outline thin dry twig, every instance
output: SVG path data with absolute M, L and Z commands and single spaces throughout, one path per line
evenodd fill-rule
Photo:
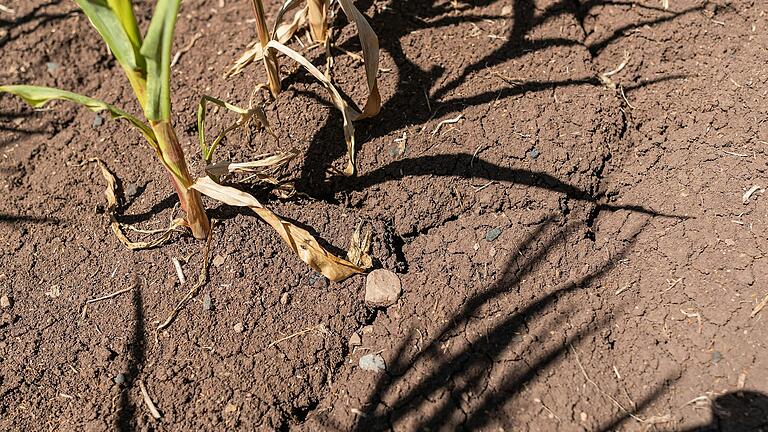
M 86 301 L 83 306 L 81 314 L 81 319 L 85 321 L 87 310 L 88 303 L 89 304 L 109 299 L 132 290 L 135 287 L 133 286 L 117 291 L 110 294 L 104 295 L 97 298 L 91 299 Z
M 181 285 L 185 285 L 186 279 L 182 269 L 180 261 L 176 258 L 172 258 L 172 261 L 179 280 Z
M 170 66 L 173 67 L 177 64 L 183 54 L 187 52 L 194 46 L 195 42 L 203 36 L 202 33 L 196 33 L 192 38 L 190 42 L 175 54 L 171 62 Z
M 203 264 L 197 282 L 182 299 L 163 323 L 158 326 L 156 330 L 162 330 L 168 327 L 172 323 L 189 300 L 196 296 L 200 289 L 207 281 L 210 248 L 213 231 L 212 228 L 208 234 L 206 244 L 204 249 Z M 215 220 L 211 220 L 211 227 L 215 224 Z
M 7 7 L 1 4 L 0 5 L 0 11 L 3 12 L 13 15 L 15 15 L 15 10 Z
M 312 331 L 320 331 L 324 327 L 323 324 L 318 324 L 320 325 L 313 326 L 279 339 L 272 342 L 266 347 L 267 349 L 272 347 L 280 343 L 301 335 L 308 333 Z
M 742 197 L 742 204 L 747 205 L 751 196 L 757 192 L 763 193 L 765 191 L 758 185 L 753 185 L 750 189 L 745 192 Z
M 153 418 L 158 419 L 162 417 L 160 413 L 154 403 L 150 397 L 144 384 L 142 381 L 139 381 L 140 390 L 141 390 L 142 397 L 150 412 Z
M 750 315 L 750 318 L 754 318 L 767 304 L 768 306 L 768 293 L 756 306 L 753 310 Z
M 604 391 L 587 375 L 586 371 L 581 363 L 577 352 L 573 346 L 569 342 L 569 346 L 573 353 L 577 363 L 583 375 L 587 381 L 595 387 L 598 391 L 609 399 L 623 412 L 627 415 L 631 417 L 635 420 L 641 423 L 646 422 L 644 420 L 625 409 L 618 401 L 609 394 Z
M 443 125 L 452 124 L 458 123 L 460 120 L 464 118 L 463 114 L 460 114 L 456 117 L 451 119 L 447 119 L 440 122 L 438 124 L 434 130 L 433 129 L 432 134 L 433 136 L 438 133 L 441 128 Z

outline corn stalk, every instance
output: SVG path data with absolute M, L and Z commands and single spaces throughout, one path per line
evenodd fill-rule
M 146 122 L 118 108 L 92 98 L 53 88 L 21 85 L 1 86 L 0 91 L 17 95 L 34 107 L 40 107 L 55 99 L 70 101 L 83 105 L 95 112 L 108 111 L 112 117 L 126 120 L 140 131 L 168 173 L 186 216 L 186 223 L 196 238 L 203 239 L 207 237 L 210 227 L 199 192 L 190 188 L 193 183 L 183 152 L 172 124 L 170 93 L 170 68 L 172 41 L 180 0 L 158 0 L 148 29 L 143 41 L 133 12 L 131 0 L 75 0 L 99 33 L 123 69 L 136 98 L 143 110 Z
M 261 0 L 251 0 L 252 6 L 256 21 L 256 28 L 260 46 L 263 52 L 263 59 L 268 78 L 269 86 L 271 92 L 274 98 L 280 93 L 281 88 L 279 72 L 279 68 L 276 56 L 272 50 L 267 48 L 270 38 L 269 30 L 267 26 L 263 4 Z
M 307 0 L 308 11 L 309 27 L 313 41 L 318 42 L 325 42 L 328 35 L 328 13 L 330 4 L 330 0 Z

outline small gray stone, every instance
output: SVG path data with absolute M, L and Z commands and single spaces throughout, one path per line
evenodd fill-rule
M 382 269 L 377 269 L 368 274 L 366 279 L 365 298 L 365 302 L 373 306 L 388 307 L 395 303 L 398 299 L 402 292 L 402 286 L 399 277 L 394 273 L 388 270 Z
M 244 330 L 244 325 L 241 323 L 236 323 L 233 328 L 235 332 L 240 333 L 242 333 Z
M 134 198 L 138 195 L 139 189 L 138 185 L 134 183 L 129 183 L 127 184 L 126 184 L 124 189 L 126 197 L 129 199 L 133 199 Z
M 491 242 L 495 240 L 500 236 L 502 232 L 500 228 L 492 228 L 487 231 L 485 238 L 487 241 Z
M 713 351 L 711 357 L 712 364 L 715 365 L 719 363 L 722 359 L 723 358 L 722 354 L 718 351 Z
M 537 159 L 540 154 L 538 150 L 536 148 L 532 148 L 527 154 L 531 159 Z
M 114 384 L 120 385 L 124 384 L 126 382 L 126 378 L 124 374 L 122 373 L 120 373 L 114 377 L 113 380 L 116 383 Z
M 378 354 L 368 354 L 361 357 L 359 361 L 359 367 L 364 370 L 369 371 L 378 372 L 382 372 L 386 370 L 386 366 L 383 358 Z
M 10 308 L 12 304 L 12 302 L 9 296 L 4 294 L 0 299 L 0 308 L 5 309 Z
M 57 71 L 58 70 L 60 66 L 58 63 L 52 62 L 47 62 L 46 65 L 47 70 L 49 73 L 53 73 Z
M 104 122 L 104 118 L 97 114 L 94 118 L 92 124 L 93 127 L 95 128 L 101 126 Z
M 207 311 L 211 311 L 212 309 L 212 301 L 211 297 L 209 293 L 206 293 L 203 298 L 203 310 Z

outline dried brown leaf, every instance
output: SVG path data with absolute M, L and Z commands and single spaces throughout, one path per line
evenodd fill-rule
M 273 32 L 272 39 L 284 43 L 288 42 L 299 29 L 306 25 L 308 18 L 306 7 L 296 12 L 293 19 L 289 22 L 277 26 Z M 234 64 L 224 75 L 225 79 L 239 74 L 248 66 L 253 62 L 262 60 L 263 56 L 263 50 L 258 39 L 250 44 L 248 48 Z
M 279 152 L 269 155 L 263 155 L 258 159 L 250 162 L 234 163 L 227 161 L 223 161 L 208 165 L 206 168 L 206 174 L 218 177 L 232 173 L 261 173 L 270 168 L 274 169 L 284 165 L 294 158 L 298 155 L 298 151 L 292 150 L 287 152 Z
M 364 234 L 361 234 L 363 224 L 362 220 L 357 226 L 350 241 L 350 246 L 347 255 L 347 259 L 352 263 L 361 268 L 368 269 L 373 266 L 372 259 L 369 254 L 370 250 L 372 233 L 369 227 L 366 230 Z
M 197 190 L 203 194 L 228 205 L 249 208 L 275 229 L 280 236 L 294 251 L 300 259 L 332 281 L 341 281 L 355 274 L 364 273 L 363 269 L 346 260 L 335 256 L 322 247 L 309 232 L 281 218 L 265 207 L 255 198 L 249 194 L 234 188 L 218 184 L 209 177 L 198 178 L 191 188 Z
M 107 184 L 105 191 L 105 195 L 107 199 L 107 213 L 110 219 L 110 225 L 115 235 L 122 244 L 127 248 L 131 250 L 137 250 L 154 248 L 164 243 L 168 240 L 175 229 L 183 225 L 183 221 L 179 220 L 174 220 L 169 228 L 163 232 L 163 234 L 151 242 L 134 242 L 128 239 L 126 235 L 123 233 L 122 228 L 115 215 L 118 207 L 118 202 L 116 194 L 117 182 L 115 177 L 100 158 L 94 158 L 89 160 L 97 163 Z

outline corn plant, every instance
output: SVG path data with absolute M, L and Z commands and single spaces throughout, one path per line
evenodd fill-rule
M 364 65 L 369 96 L 361 110 L 349 105 L 331 78 L 332 58 L 330 52 L 331 41 L 328 27 L 330 0 L 308 0 L 306 6 L 298 11 L 291 22 L 281 23 L 285 14 L 299 5 L 300 0 L 285 0 L 277 15 L 271 36 L 267 31 L 263 5 L 261 0 L 251 0 L 256 20 L 258 41 L 240 57 L 225 75 L 227 77 L 239 74 L 247 65 L 262 58 L 266 69 L 269 88 L 274 98 L 280 93 L 280 78 L 276 54 L 278 52 L 297 62 L 321 83 L 330 94 L 332 103 L 342 113 L 345 139 L 349 161 L 342 174 L 350 176 L 356 174 L 356 148 L 353 122 L 359 120 L 375 116 L 380 110 L 381 102 L 377 81 L 379 58 L 379 45 L 378 38 L 370 25 L 351 0 L 337 0 L 344 14 L 356 25 L 363 50 L 362 60 Z M 315 41 L 326 45 L 327 62 L 327 71 L 323 73 L 301 54 L 285 45 L 301 27 L 308 24 L 310 34 Z
M 169 175 L 186 216 L 186 224 L 197 239 L 205 239 L 210 230 L 208 218 L 205 212 L 199 192 L 191 188 L 194 181 L 189 172 L 183 152 L 172 124 L 170 89 L 171 50 L 176 19 L 181 0 L 158 0 L 146 34 L 142 39 L 132 7 L 132 0 L 75 0 L 100 35 L 122 68 L 137 100 L 143 111 L 143 120 L 107 103 L 85 96 L 53 88 L 22 85 L 0 86 L 0 92 L 7 92 L 18 96 L 34 107 L 41 107 L 53 99 L 64 100 L 80 104 L 95 112 L 107 111 L 112 118 L 125 120 L 139 130 L 150 146 Z

